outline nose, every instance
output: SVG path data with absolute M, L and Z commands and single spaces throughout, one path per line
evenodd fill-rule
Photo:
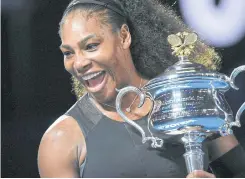
M 76 73 L 81 74 L 85 72 L 90 68 L 91 68 L 91 63 L 92 65 L 91 59 L 90 61 L 87 57 L 86 59 L 83 55 L 77 55 L 76 59 L 75 60 L 73 65 L 74 69 L 76 72 Z

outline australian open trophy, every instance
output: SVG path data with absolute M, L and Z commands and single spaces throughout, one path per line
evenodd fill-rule
M 235 78 L 240 72 L 245 71 L 245 65 L 239 67 L 233 70 L 229 78 L 223 74 L 207 70 L 203 65 L 189 61 L 188 57 L 194 48 L 198 36 L 194 33 L 184 33 L 173 34 L 168 37 L 168 41 L 171 45 L 174 54 L 180 59 L 176 64 L 170 67 L 163 73 L 150 81 L 140 89 L 130 86 L 124 88 L 119 91 L 116 100 L 116 107 L 117 111 L 124 120 L 136 128 L 141 133 L 143 144 L 150 139 L 152 148 L 162 147 L 164 140 L 168 140 L 183 143 L 186 151 L 184 155 L 188 173 L 197 170 L 204 170 L 203 162 L 204 154 L 202 150 L 202 142 L 206 139 L 227 135 L 232 133 L 232 126 L 240 127 L 240 117 L 245 108 L 245 103 L 240 107 L 234 119 L 230 108 L 223 94 L 231 88 L 238 90 L 234 82 Z M 152 99 L 153 106 L 148 116 L 148 129 L 151 136 L 146 136 L 145 131 L 137 124 L 126 116 L 121 109 L 121 99 L 127 92 L 134 92 L 138 94 L 140 98 L 139 108 L 143 105 L 146 98 Z

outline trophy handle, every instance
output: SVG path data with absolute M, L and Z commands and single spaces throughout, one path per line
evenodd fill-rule
M 144 130 L 136 123 L 132 120 L 129 119 L 124 113 L 121 109 L 121 101 L 125 94 L 129 92 L 133 92 L 137 93 L 137 94 L 140 98 L 140 102 L 138 106 L 139 108 L 144 104 L 145 98 L 145 94 L 139 89 L 135 87 L 131 86 L 127 87 L 120 89 L 118 94 L 116 98 L 116 109 L 118 113 L 123 119 L 126 122 L 133 126 L 141 133 L 142 137 L 142 143 L 144 143 L 149 140 L 153 141 L 152 142 L 151 145 L 153 148 L 162 147 L 163 143 L 163 140 L 159 138 L 151 136 L 152 137 L 146 137 Z
M 231 87 L 237 90 L 239 89 L 235 84 L 235 79 L 238 74 L 244 71 L 245 71 L 245 65 L 241 65 L 243 66 L 240 66 L 234 69 L 231 74 L 229 79 Z
M 235 84 L 235 79 L 238 74 L 244 71 L 245 71 L 245 65 L 241 65 L 243 66 L 240 66 L 234 69 L 231 74 L 230 77 L 231 86 L 235 89 L 237 90 L 239 89 Z M 235 118 L 235 121 L 230 123 L 230 126 L 235 126 L 239 127 L 241 126 L 240 121 L 241 114 L 242 114 L 245 109 L 245 101 L 238 110 Z
M 220 110 L 224 112 L 225 116 L 225 120 L 226 122 L 220 129 L 220 134 L 223 135 L 232 134 L 232 132 L 231 127 L 235 126 L 239 127 L 241 126 L 240 119 L 241 115 L 245 109 L 245 101 L 242 105 L 238 110 L 235 119 L 235 121 L 233 122 L 228 123 L 228 119 L 227 121 L 229 115 L 233 115 L 231 114 L 229 114 L 223 109 L 221 104 L 217 95 L 217 92 L 211 82 L 211 88 L 214 101 L 216 105 Z M 227 76 L 227 79 L 230 85 L 233 89 L 237 90 L 239 89 L 235 84 L 235 79 L 239 73 L 245 71 L 245 64 L 234 69 L 231 74 L 229 78 Z
M 238 110 L 235 118 L 235 123 L 234 121 L 235 125 L 233 123 L 232 126 L 236 126 L 240 127 L 241 126 L 240 121 L 241 114 L 242 114 L 245 109 L 245 101 Z
M 229 123 L 229 119 L 228 121 L 229 116 L 232 116 L 232 113 L 227 113 L 225 109 L 223 109 L 223 107 L 218 95 L 218 91 L 215 88 L 212 83 L 212 80 L 210 84 L 211 86 L 211 93 L 213 97 L 214 102 L 215 104 L 218 108 L 220 110 L 224 113 L 225 117 L 225 124 L 221 126 L 219 130 L 220 134 L 220 135 L 225 136 L 229 134 L 232 134 L 233 132 L 231 128 L 232 124 L 237 126 L 240 125 L 234 122 Z

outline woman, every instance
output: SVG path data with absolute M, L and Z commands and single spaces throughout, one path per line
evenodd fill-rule
M 166 39 L 169 34 L 181 31 L 188 30 L 177 18 L 171 10 L 152 1 L 140 0 L 124 0 L 120 2 L 108 0 L 73 0 L 67 7 L 61 20 L 59 33 L 62 43 L 60 48 L 64 56 L 65 69 L 73 76 L 74 89 L 79 99 L 73 107 L 56 121 L 45 133 L 41 142 L 38 155 L 38 164 L 41 177 L 187 177 L 214 177 L 214 175 L 204 171 L 196 171 L 187 176 L 185 164 L 182 155 L 184 151 L 183 146 L 179 145 L 167 144 L 164 149 L 155 150 L 145 144 L 141 144 L 141 136 L 132 128 L 123 122 L 122 118 L 117 113 L 115 109 L 115 101 L 118 89 L 128 86 L 141 87 L 147 83 L 149 79 L 164 71 L 166 67 L 173 64 L 176 60 L 172 55 Z M 122 108 L 129 118 L 146 127 L 144 118 L 151 108 L 151 102 L 147 100 L 141 108 L 137 108 L 138 98 L 133 94 L 129 94 L 122 100 Z M 196 61 L 203 62 L 207 66 L 214 69 L 219 62 L 219 57 L 212 49 L 199 42 L 193 57 Z M 239 144 L 233 135 L 214 141 L 216 154 L 212 158 L 218 158 Z

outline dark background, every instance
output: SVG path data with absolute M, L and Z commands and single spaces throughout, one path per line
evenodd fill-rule
M 75 102 L 75 98 L 71 91 L 70 76 L 65 70 L 63 64 L 63 57 L 59 50 L 60 40 L 57 33 L 58 29 L 58 24 L 64 9 L 70 0 L 2 0 L 1 31 L 2 43 L 1 47 L 2 61 L 2 128 L 1 177 L 39 177 L 37 166 L 37 152 L 39 143 L 43 134 L 50 124 L 61 115 Z M 245 38 L 230 48 L 218 49 L 221 53 L 223 57 L 223 62 L 221 72 L 229 75 L 234 68 L 245 63 Z M 245 75 L 244 73 L 237 76 L 236 83 L 240 88 L 239 92 L 231 90 L 226 93 L 226 98 L 235 114 L 238 109 L 245 100 Z M 245 141 L 245 127 L 234 129 L 235 134 L 244 147 Z M 178 12 L 178 2 L 173 6 Z M 245 115 L 243 114 L 242 124 L 245 124 Z M 173 4 L 176 1 L 170 0 L 166 3 Z

